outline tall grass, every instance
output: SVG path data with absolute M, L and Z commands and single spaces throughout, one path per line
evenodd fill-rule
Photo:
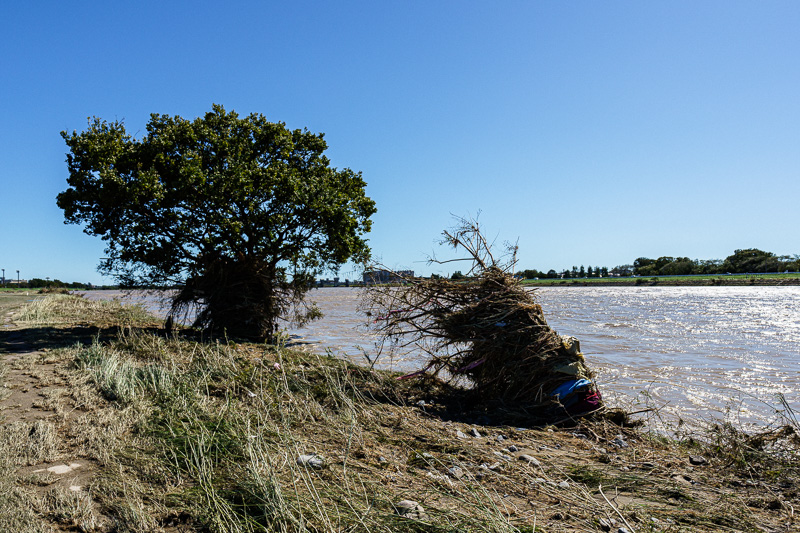
M 88 300 L 75 295 L 55 294 L 50 294 L 35 300 L 24 307 L 16 318 L 17 322 L 30 326 L 51 326 L 85 324 L 100 326 L 116 325 L 121 326 L 129 326 L 153 324 L 159 322 L 143 306 L 136 304 L 124 304 L 118 300 L 96 301 Z
M 275 531 L 395 531 L 399 529 L 429 531 L 455 528 L 466 531 L 516 531 L 503 511 L 493 500 L 499 497 L 468 482 L 444 483 L 421 472 L 416 482 L 430 500 L 441 500 L 442 509 L 429 508 L 430 521 L 415 521 L 398 516 L 393 504 L 407 497 L 381 482 L 380 468 L 366 450 L 379 447 L 385 418 L 394 417 L 393 406 L 376 404 L 359 391 L 367 374 L 340 360 L 261 347 L 256 358 L 234 346 L 159 339 L 136 334 L 124 336 L 111 345 L 95 344 L 75 351 L 74 360 L 78 369 L 89 377 L 106 400 L 149 413 L 137 427 L 139 457 L 146 448 L 144 463 L 170 472 L 173 479 L 180 480 L 168 495 L 165 486 L 142 487 L 141 492 L 155 491 L 163 507 L 188 513 L 210 530 L 224 532 Z M 318 469 L 297 463 L 300 455 L 316 453 L 325 458 L 325 467 Z M 141 473 L 129 472 L 117 486 L 141 484 Z M 158 357 L 144 355 L 154 351 L 162 353 Z

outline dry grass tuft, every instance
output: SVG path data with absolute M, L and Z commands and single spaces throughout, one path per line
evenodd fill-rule
M 0 429 L 0 449 L 9 456 L 15 458 L 23 464 L 31 465 L 55 461 L 60 457 L 59 448 L 59 438 L 54 425 L 50 422 L 42 420 L 37 420 L 33 422 L 25 422 L 17 421 L 5 424 Z
M 98 521 L 93 510 L 93 501 L 89 493 L 81 491 L 75 491 L 60 487 L 54 487 L 47 492 L 42 499 L 41 506 L 41 512 L 59 524 L 83 532 L 90 533 L 96 530 Z
M 30 326 L 43 326 L 88 325 L 101 327 L 116 326 L 145 326 L 161 323 L 140 305 L 130 305 L 124 304 L 117 300 L 103 301 L 96 301 L 88 300 L 72 294 L 50 294 L 42 298 L 37 299 L 25 306 L 16 318 L 17 322 Z

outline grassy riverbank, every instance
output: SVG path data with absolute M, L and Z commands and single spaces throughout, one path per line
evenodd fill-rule
M 800 501 L 795 422 L 758 436 L 746 436 L 725 425 L 672 440 L 643 428 L 621 427 L 603 419 L 566 428 L 526 428 L 501 424 L 508 414 L 453 404 L 440 395 L 443 389 L 429 390 L 385 372 L 373 372 L 333 357 L 273 346 L 167 337 L 146 314 L 111 302 L 88 302 L 74 297 L 50 296 L 34 304 L 0 298 L 0 310 L 7 320 L 2 331 L 0 418 L 0 531 L 427 531 L 618 531 L 790 531 Z

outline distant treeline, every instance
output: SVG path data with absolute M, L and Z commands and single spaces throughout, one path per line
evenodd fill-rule
M 702 260 L 685 257 L 670 257 L 666 256 L 655 259 L 640 257 L 631 264 L 617 266 L 611 269 L 604 267 L 595 267 L 573 266 L 571 270 L 557 271 L 552 269 L 546 272 L 535 270 L 524 270 L 519 273 L 526 279 L 543 278 L 574 278 L 620 276 L 629 276 L 633 275 L 644 276 L 694 275 L 781 272 L 800 272 L 800 256 L 782 256 L 756 249 L 735 250 L 735 252 L 723 260 Z
M 8 288 L 28 288 L 32 289 L 49 288 L 64 288 L 76 290 L 103 289 L 117 288 L 110 286 L 96 286 L 88 283 L 74 282 L 67 283 L 57 279 L 52 280 L 48 279 L 33 278 L 19 283 L 16 280 L 6 279 L 4 286 Z

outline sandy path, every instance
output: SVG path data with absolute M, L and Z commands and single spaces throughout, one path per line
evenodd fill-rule
M 53 339 L 43 335 L 42 328 L 26 328 L 14 322 L 14 314 L 22 304 L 21 298 L 0 298 L 0 315 L 2 319 L 0 334 L 0 427 L 5 437 L 6 449 L 2 450 L 6 464 L 15 475 L 5 480 L 14 490 L 27 495 L 27 509 L 16 509 L 12 512 L 39 514 L 44 522 L 40 525 L 58 531 L 72 531 L 77 524 L 74 519 L 56 516 L 48 512 L 48 500 L 72 494 L 74 500 L 94 509 L 94 525 L 102 527 L 109 520 L 99 513 L 91 495 L 93 480 L 98 471 L 95 460 L 82 455 L 76 444 L 76 424 L 85 414 L 71 392 L 69 361 L 64 359 L 55 347 L 65 340 L 59 336 Z

